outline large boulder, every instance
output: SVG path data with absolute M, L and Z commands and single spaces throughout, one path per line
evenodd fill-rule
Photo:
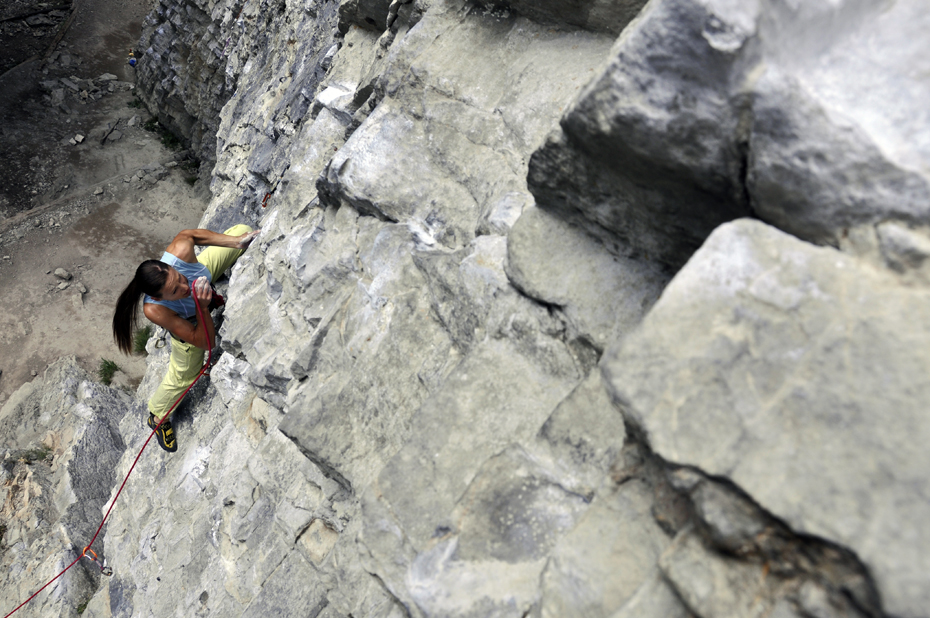
M 649 3 L 618 39 L 606 69 L 591 82 L 561 120 L 561 127 L 531 159 L 528 182 L 539 206 L 581 223 L 620 254 L 645 254 L 678 269 L 718 224 L 751 213 L 804 239 L 837 245 L 848 227 L 893 218 L 925 223 L 930 217 L 930 150 L 923 106 L 930 83 L 918 67 L 927 67 L 928 39 L 919 35 L 930 17 L 917 0 L 887 6 L 864 2 L 734 3 L 717 0 L 661 0 Z
M 895 616 L 924 616 L 930 597 L 924 580 L 930 566 L 930 511 L 928 479 L 930 424 L 924 409 L 930 398 L 930 292 L 833 249 L 815 247 L 757 221 L 739 220 L 719 228 L 674 279 L 636 333 L 606 355 L 603 367 L 615 400 L 624 407 L 628 420 L 641 429 L 657 454 L 672 463 L 696 467 L 710 475 L 728 478 L 799 533 L 817 536 L 851 548 L 874 574 L 887 610 Z
M 930 125 L 926 121 L 925 102 L 930 94 L 930 41 L 919 34 L 930 27 L 930 14 L 921 2 L 912 0 L 886 5 L 851 1 L 803 3 L 793 10 L 783 5 L 757 17 L 757 27 L 764 63 L 753 72 L 751 124 L 747 188 L 755 214 L 774 225 L 813 242 L 836 245 L 850 227 L 896 218 L 913 224 L 930 222 Z

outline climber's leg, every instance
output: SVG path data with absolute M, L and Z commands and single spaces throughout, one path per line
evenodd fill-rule
M 175 337 L 171 337 L 171 351 L 169 365 L 167 372 L 158 388 L 148 402 L 149 411 L 157 421 L 166 415 L 180 396 L 195 380 L 203 365 L 205 351 L 191 344 L 182 342 Z
M 244 250 L 211 246 L 202 251 L 197 258 L 200 263 L 207 267 L 211 274 L 212 279 L 215 283 L 220 276 L 234 264 L 237 259 L 244 253 Z M 251 227 L 243 224 L 239 224 L 227 229 L 223 234 L 234 236 L 238 236 L 253 231 Z

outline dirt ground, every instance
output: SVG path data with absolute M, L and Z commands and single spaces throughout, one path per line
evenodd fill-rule
M 143 17 L 152 9 L 154 0 L 75 0 L 73 7 L 42 13 L 46 17 L 36 26 L 21 25 L 17 19 L 0 23 L 0 180 L 0 402 L 62 355 L 74 355 L 90 373 L 96 373 L 102 358 L 116 361 L 130 382 L 140 380 L 146 366 L 142 358 L 122 356 L 112 341 L 111 322 L 114 303 L 141 260 L 159 256 L 178 230 L 196 226 L 209 200 L 208 188 L 195 180 L 197 169 L 184 152 L 165 147 L 162 134 L 142 127 L 152 117 L 133 95 L 134 71 L 127 62 L 128 52 L 139 40 Z M 0 19 L 59 6 L 67 2 L 17 0 L 0 10 Z M 75 14 L 60 44 L 50 50 L 56 32 L 66 24 L 72 8 Z M 60 267 L 72 276 L 66 282 L 54 274 Z M 49 51 L 47 63 L 40 60 Z

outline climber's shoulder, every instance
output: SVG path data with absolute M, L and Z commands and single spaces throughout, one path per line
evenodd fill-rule
M 192 263 L 196 262 L 196 255 L 194 250 L 196 242 L 196 230 L 181 230 L 175 237 L 165 250 L 185 262 Z

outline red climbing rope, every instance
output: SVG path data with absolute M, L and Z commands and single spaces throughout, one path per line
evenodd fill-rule
M 21 608 L 27 604 L 47 587 L 63 575 L 89 553 L 88 557 L 96 563 L 104 574 L 109 575 L 113 572 L 107 573 L 107 568 L 98 559 L 97 555 L 91 548 L 108 518 L 116 502 L 141 456 L 151 439 L 180 402 L 207 371 L 212 363 L 212 347 L 209 334 L 204 319 L 203 311 L 195 294 L 192 293 L 199 319 L 204 329 L 208 353 L 208 360 L 194 380 L 174 403 L 149 436 L 141 448 L 102 520 L 91 540 L 76 559 L 57 575 L 44 585 L 31 596 L 3 618 L 8 618 Z

